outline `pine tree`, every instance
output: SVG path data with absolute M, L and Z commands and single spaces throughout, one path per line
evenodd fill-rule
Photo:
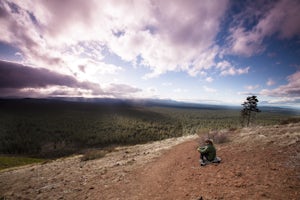
M 240 104 L 244 107 L 243 108 L 241 111 L 241 112 L 242 123 L 243 127 L 246 121 L 246 125 L 249 126 L 251 122 L 253 122 L 255 118 L 256 114 L 256 113 L 261 112 L 257 107 L 257 103 L 259 102 L 257 98 L 257 96 L 249 96 L 243 104 Z

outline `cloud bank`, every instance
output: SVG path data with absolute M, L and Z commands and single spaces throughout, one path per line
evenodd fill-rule
M 31 93 L 35 95 L 41 94 L 45 96 L 83 96 L 81 95 L 90 96 L 100 96 L 121 97 L 125 94 L 129 94 L 134 93 L 141 91 L 140 89 L 136 88 L 126 85 L 119 85 L 115 84 L 111 85 L 107 88 L 101 88 L 99 84 L 87 81 L 79 81 L 73 77 L 68 75 L 64 75 L 44 68 L 34 68 L 20 64 L 0 60 L 0 91 L 2 91 L 2 95 L 16 96 L 20 96 Z
M 284 40 L 300 37 L 300 5 L 298 0 L 258 1 L 202 0 L 174 0 L 170 1 L 152 0 L 91 0 L 87 1 L 77 0 L 41 0 L 23 1 L 1 0 L 0 5 L 0 42 L 12 46 L 18 50 L 24 64 L 1 61 L 1 74 L 0 87 L 4 94 L 31 94 L 73 96 L 79 95 L 86 96 L 124 96 L 128 97 L 143 93 L 140 88 L 110 79 L 109 75 L 122 75 L 128 65 L 144 70 L 141 76 L 146 80 L 159 77 L 169 72 L 183 72 L 192 77 L 200 77 L 208 83 L 212 83 L 216 80 L 229 76 L 245 75 L 254 71 L 252 66 L 239 66 L 227 58 L 231 56 L 248 57 L 264 53 L 267 47 L 266 40 L 273 38 Z M 286 95 L 292 98 L 299 98 L 298 83 L 294 77 L 298 78 L 298 71 L 287 78 L 288 83 L 272 90 L 262 90 L 261 95 L 280 97 Z M 205 85 L 202 90 L 212 94 L 221 91 Z M 272 86 L 276 83 L 270 79 L 266 85 Z M 249 89 L 257 89 L 255 82 Z
M 230 29 L 230 34 L 227 38 L 228 45 L 227 52 L 229 54 L 241 55 L 246 56 L 251 56 L 255 54 L 258 54 L 264 51 L 266 47 L 263 43 L 265 39 L 272 37 L 276 37 L 279 39 L 290 39 L 294 37 L 300 36 L 300 25 L 299 21 L 300 17 L 300 6 L 299 1 L 295 0 L 281 0 L 279 1 L 255 1 L 251 4 L 246 6 L 242 13 L 235 16 Z M 254 24 L 254 26 L 250 26 L 250 24 Z
M 288 97 L 293 101 L 300 100 L 300 71 L 297 72 L 287 77 L 287 79 L 288 83 L 286 85 L 282 85 L 274 89 L 270 90 L 265 89 L 261 91 L 261 94 L 273 97 Z
M 79 76 L 84 74 L 83 67 L 93 66 L 90 61 L 100 63 L 103 67 L 108 63 L 102 62 L 108 54 L 116 55 L 124 61 L 147 68 L 151 71 L 144 75 L 144 79 L 155 77 L 170 71 L 183 71 L 192 76 L 197 76 L 207 72 L 217 65 L 215 59 L 221 55 L 226 54 L 249 56 L 264 51 L 265 47 L 263 43 L 264 39 L 271 36 L 275 36 L 281 39 L 290 38 L 300 35 L 300 26 L 298 22 L 300 18 L 300 4 L 295 0 L 283 0 L 274 2 L 264 1 L 258 10 L 257 2 L 249 5 L 245 3 L 241 13 L 237 13 L 230 24 L 228 36 L 223 47 L 216 43 L 216 38 L 221 29 L 228 9 L 238 3 L 231 2 L 227 0 L 220 1 L 216 0 L 203 1 L 193 0 L 184 1 L 176 0 L 171 2 L 155 0 L 113 1 L 96 0 L 86 1 L 62 1 L 58 0 L 46 1 L 21 1 L 17 3 L 9 0 L 5 0 L 0 3 L 1 16 L 0 21 L 3 28 L 0 31 L 0 41 L 13 45 L 19 49 L 26 62 L 35 66 L 41 66 L 70 75 L 75 73 Z M 237 75 L 249 72 L 247 68 L 236 68 L 232 67 L 226 71 L 220 71 L 220 75 Z M 248 21 L 252 21 L 253 26 L 249 26 Z M 106 68 L 114 67 L 110 65 Z M 275 19 L 277 23 L 273 23 Z
M 171 2 L 155 0 L 136 1 L 61 1 L 57 0 L 49 1 L 27 1 L 15 3 L 7 0 L 3 0 L 0 6 L 2 14 L 0 18 L 2 26 L 0 40 L 6 43 L 13 44 L 21 51 L 27 62 L 37 66 L 47 67 L 53 70 L 61 70 L 66 67 L 62 73 L 83 73 L 75 67 L 80 68 L 80 65 L 74 66 L 74 61 L 78 61 L 80 56 L 84 66 L 89 64 L 82 59 L 92 59 L 99 62 L 104 58 L 104 49 L 118 56 L 123 60 L 133 63 L 138 63 L 142 66 L 150 69 L 150 73 L 144 75 L 145 79 L 158 76 L 169 71 L 184 71 L 193 76 L 199 75 L 202 70 L 207 70 L 215 64 L 214 59 L 218 53 L 218 47 L 214 40 L 220 28 L 221 19 L 228 6 L 228 1 L 201 1 L 194 0 L 184 1 L 176 0 Z

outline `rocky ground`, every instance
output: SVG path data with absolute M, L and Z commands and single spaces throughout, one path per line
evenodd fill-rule
M 221 144 L 216 144 L 218 156 L 222 158 L 222 164 L 212 164 L 201 168 L 198 163 L 199 155 L 196 148 L 200 140 L 199 136 L 190 136 L 127 147 L 118 147 L 115 151 L 108 154 L 103 158 L 95 160 L 81 161 L 81 155 L 60 159 L 45 163 L 11 169 L 0 172 L 0 199 L 131 199 L 189 199 L 193 200 L 202 199 L 294 199 L 300 199 L 300 123 L 295 124 L 248 128 L 227 133 L 231 141 Z

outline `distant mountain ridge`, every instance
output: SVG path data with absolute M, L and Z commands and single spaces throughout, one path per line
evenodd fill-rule
M 51 97 L 49 98 L 0 98 L 0 102 L 21 102 L 26 103 L 24 102 L 39 103 L 63 102 L 78 103 L 95 103 L 111 105 L 137 106 L 152 107 L 156 106 L 161 107 L 169 107 L 189 109 L 201 109 L 218 110 L 227 109 L 234 110 L 238 110 L 242 109 L 242 106 L 219 105 L 199 103 L 194 103 L 177 101 L 169 99 L 127 99 L 105 98 L 95 98 L 73 97 Z M 262 106 L 257 105 L 261 111 L 274 112 L 279 113 L 277 112 L 291 113 L 296 115 L 300 115 L 300 109 L 293 108 L 289 107 Z

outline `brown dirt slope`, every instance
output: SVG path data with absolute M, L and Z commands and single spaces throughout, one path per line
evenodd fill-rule
M 7 199 L 134 199 L 189 199 L 194 200 L 202 198 L 209 199 L 300 199 L 300 123 L 291 125 L 248 128 L 230 134 L 230 142 L 216 145 L 219 155 L 222 159 L 222 163 L 218 165 L 209 165 L 201 168 L 198 162 L 199 156 L 196 150 L 199 139 L 196 135 L 129 147 L 121 147 L 101 159 L 91 161 L 81 162 L 80 156 L 76 156 L 38 165 L 27 166 L 15 169 L 0 172 L 0 197 Z

